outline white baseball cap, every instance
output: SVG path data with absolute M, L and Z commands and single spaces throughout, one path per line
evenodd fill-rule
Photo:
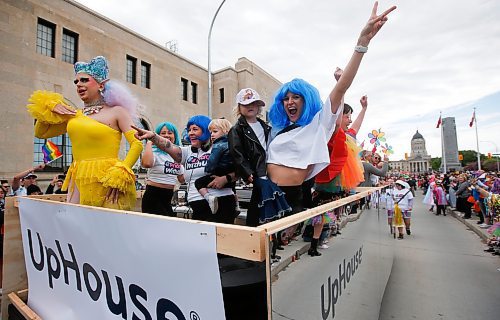
M 257 101 L 259 106 L 265 106 L 265 101 L 261 100 L 259 94 L 254 89 L 250 88 L 247 88 L 240 90 L 236 97 L 236 103 L 239 104 L 244 105 L 248 105 L 256 101 Z

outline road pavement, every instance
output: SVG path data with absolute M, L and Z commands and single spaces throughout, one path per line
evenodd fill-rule
M 478 235 L 471 230 L 473 221 L 468 225 L 449 214 L 445 216 L 437 216 L 430 212 L 421 202 L 422 196 L 417 194 L 412 221 L 412 235 L 394 243 L 395 251 L 392 270 L 382 303 L 379 320 L 406 319 L 420 319 L 424 320 L 439 319 L 448 319 L 452 320 L 467 319 L 489 320 L 500 319 L 500 270 L 500 258 L 483 251 L 485 247 Z

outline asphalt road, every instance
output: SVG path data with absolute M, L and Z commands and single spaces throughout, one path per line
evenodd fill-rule
M 478 320 L 500 319 L 500 265 L 500 258 L 483 252 L 485 246 L 477 235 L 470 230 L 461 222 L 451 216 L 436 216 L 428 211 L 421 202 L 423 197 L 419 194 L 416 199 L 412 219 L 412 236 L 405 235 L 404 240 L 396 240 L 390 235 L 384 210 L 373 209 L 364 211 L 359 220 L 349 223 L 341 235 L 330 239 L 330 249 L 322 250 L 322 257 L 310 257 L 306 254 L 279 273 L 272 286 L 273 319 L 315 320 L 319 319 L 366 320 L 370 319 L 389 320 L 397 319 L 408 320 L 418 319 L 427 320 L 442 319 L 457 320 L 461 319 Z M 362 258 L 355 268 L 348 282 L 342 282 L 340 275 L 344 272 L 343 261 L 347 263 L 362 248 Z M 336 291 L 335 280 L 341 282 L 342 292 Z M 295 246 L 304 246 L 300 240 Z M 328 287 L 332 289 L 329 297 Z
M 448 319 L 452 320 L 467 319 L 489 320 L 500 319 L 500 270 L 500 257 L 483 252 L 485 245 L 481 243 L 479 237 L 458 220 L 450 216 L 435 216 L 421 203 L 422 195 L 417 195 L 412 220 L 412 234 L 403 240 L 394 242 L 395 247 L 393 267 L 381 305 L 380 320 L 404 319 L 440 320 Z

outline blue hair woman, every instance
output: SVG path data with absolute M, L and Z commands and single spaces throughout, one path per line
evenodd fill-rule
M 211 119 L 203 115 L 197 115 L 190 118 L 187 123 L 186 128 L 187 138 L 183 139 L 190 142 L 191 146 L 177 146 L 170 140 L 162 136 L 158 133 L 134 127 L 137 131 L 136 138 L 141 139 L 148 139 L 156 148 L 169 154 L 176 163 L 183 165 L 184 169 L 184 178 L 187 185 L 187 201 L 193 212 L 193 219 L 205 221 L 226 222 L 234 218 L 236 206 L 236 200 L 232 189 L 224 187 L 230 179 L 234 181 L 235 177 L 234 173 L 219 177 L 215 177 L 213 181 L 208 185 L 209 193 L 218 198 L 218 209 L 213 215 L 208 203 L 198 191 L 195 186 L 195 181 L 199 178 L 205 176 L 205 168 L 211 153 L 212 144 L 211 146 L 209 126 Z
M 176 163 L 173 158 L 169 154 L 155 146 L 148 140 L 141 162 L 142 167 L 148 168 L 146 186 L 146 190 L 142 199 L 142 212 L 166 216 L 177 216 L 172 209 L 171 202 L 175 186 L 179 182 L 184 182 L 183 173 L 183 167 L 180 163 Z M 173 144 L 178 146 L 180 143 L 180 137 L 177 129 L 174 124 L 167 122 L 163 122 L 156 125 L 155 133 L 164 138 L 169 140 Z
M 285 197 L 292 210 L 284 215 L 292 215 L 303 210 L 303 192 L 301 186 L 304 182 L 312 178 L 327 166 L 330 161 L 327 144 L 333 133 L 336 126 L 341 124 L 343 105 L 343 98 L 346 92 L 351 85 L 370 42 L 387 20 L 387 15 L 397 7 L 392 7 L 381 14 L 377 15 L 378 2 L 374 6 L 370 17 L 360 34 L 352 55 L 342 75 L 331 91 L 325 102 L 321 103 L 318 90 L 304 80 L 296 79 L 282 85 L 276 94 L 269 115 L 273 129 L 273 138 L 268 147 L 267 171 L 271 182 L 275 184 L 285 193 Z M 312 256 L 322 255 L 317 251 L 318 239 L 313 239 L 308 253 Z M 285 233 L 290 236 L 295 233 L 296 227 L 291 227 Z

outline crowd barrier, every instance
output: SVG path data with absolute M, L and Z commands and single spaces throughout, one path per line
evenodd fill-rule
M 114 217 L 118 218 L 124 214 L 149 219 L 158 219 L 170 221 L 182 220 L 193 226 L 201 226 L 214 227 L 216 231 L 216 247 L 226 315 L 226 319 L 274 319 L 273 312 L 279 305 L 273 305 L 273 299 L 279 304 L 278 291 L 273 294 L 273 286 L 279 289 L 275 279 L 271 279 L 270 236 L 280 231 L 330 210 L 344 206 L 367 196 L 382 187 L 358 188 L 355 194 L 255 228 L 243 226 L 212 223 L 151 215 L 133 211 L 127 212 L 69 204 L 65 203 L 65 195 L 49 195 L 30 197 L 37 203 L 54 205 L 69 214 L 78 208 L 117 213 Z M 3 320 L 9 319 L 9 312 L 13 306 L 24 319 L 43 319 L 30 307 L 31 303 L 27 303 L 29 290 L 23 244 L 19 208 L 19 197 L 7 198 L 5 212 L 5 227 L 1 310 Z M 323 319 L 335 317 L 335 304 L 342 293 L 342 276 L 346 287 L 346 275 L 353 276 L 361 262 L 361 250 L 363 244 L 351 242 L 347 246 L 355 248 L 351 268 L 348 259 L 347 268 L 344 261 L 344 266 L 339 265 L 341 279 L 325 279 L 326 286 L 321 285 L 321 306 Z M 136 209 L 140 208 L 141 193 L 139 191 Z M 363 253 L 363 262 L 370 258 L 370 254 Z M 186 319 L 205 319 L 192 316 L 186 316 Z M 257 294 L 262 298 L 248 301 Z M 311 309 L 318 309 L 316 300 Z M 319 292 L 319 288 L 314 288 L 314 296 Z M 316 315 L 311 315 L 311 319 L 317 319 Z M 36 212 L 41 215 L 47 212 Z M 387 269 L 388 263 L 383 267 Z

